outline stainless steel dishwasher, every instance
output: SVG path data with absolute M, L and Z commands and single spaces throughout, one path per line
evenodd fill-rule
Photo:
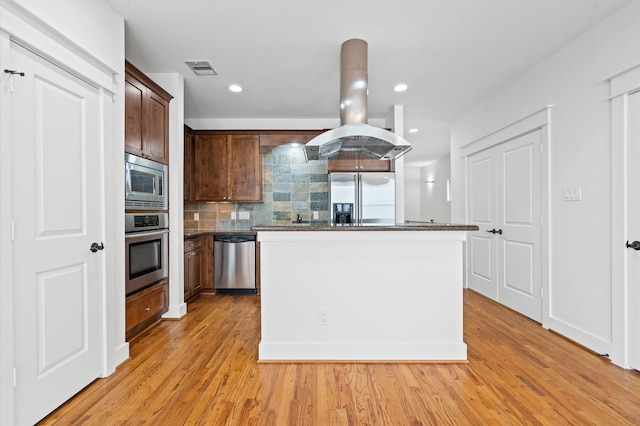
M 214 280 L 215 288 L 217 293 L 233 293 L 256 294 L 256 277 L 255 258 L 256 254 L 255 241 L 255 235 L 247 234 L 223 234 L 219 235 L 214 235 Z

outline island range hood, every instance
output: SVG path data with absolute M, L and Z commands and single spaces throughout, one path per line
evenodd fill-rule
M 387 130 L 373 126 L 367 124 L 367 95 L 368 85 L 367 62 L 367 42 L 360 39 L 349 39 L 342 44 L 340 61 L 341 65 L 340 80 L 340 107 L 341 127 L 320 134 L 305 145 L 305 152 L 308 160 L 331 158 L 341 152 L 361 153 L 377 159 L 397 159 L 411 150 L 411 144 L 401 137 Z

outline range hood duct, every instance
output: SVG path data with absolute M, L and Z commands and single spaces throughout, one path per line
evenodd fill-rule
M 341 65 L 340 80 L 340 110 L 341 126 L 317 136 L 305 145 L 305 152 L 308 160 L 331 158 L 341 152 L 361 153 L 377 159 L 397 159 L 412 149 L 410 143 L 392 132 L 367 124 L 367 98 L 368 84 L 367 61 L 367 42 L 359 39 L 346 40 L 342 45 L 340 60 Z

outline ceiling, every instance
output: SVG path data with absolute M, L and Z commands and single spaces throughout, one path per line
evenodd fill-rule
M 404 137 L 413 144 L 413 150 L 405 156 L 405 166 L 419 166 L 443 157 L 449 151 L 448 128 L 453 120 L 597 23 L 632 0 L 271 0 L 106 0 L 125 20 L 126 57 L 145 73 L 180 73 L 185 79 L 185 119 L 209 118 L 288 119 L 336 119 L 339 124 L 339 60 L 341 43 L 353 37 L 368 41 L 369 119 L 385 118 L 394 105 L 404 105 Z M 183 63 L 188 60 L 208 60 L 220 75 L 198 77 Z M 408 84 L 408 90 L 402 93 L 392 91 L 397 82 Z M 243 86 L 242 93 L 232 93 L 227 89 L 232 82 Z M 418 128 L 418 133 L 408 133 L 409 128 Z

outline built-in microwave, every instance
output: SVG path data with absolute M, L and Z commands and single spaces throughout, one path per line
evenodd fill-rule
M 125 152 L 125 209 L 130 210 L 168 210 L 167 195 L 168 168 L 164 164 L 130 154 Z

